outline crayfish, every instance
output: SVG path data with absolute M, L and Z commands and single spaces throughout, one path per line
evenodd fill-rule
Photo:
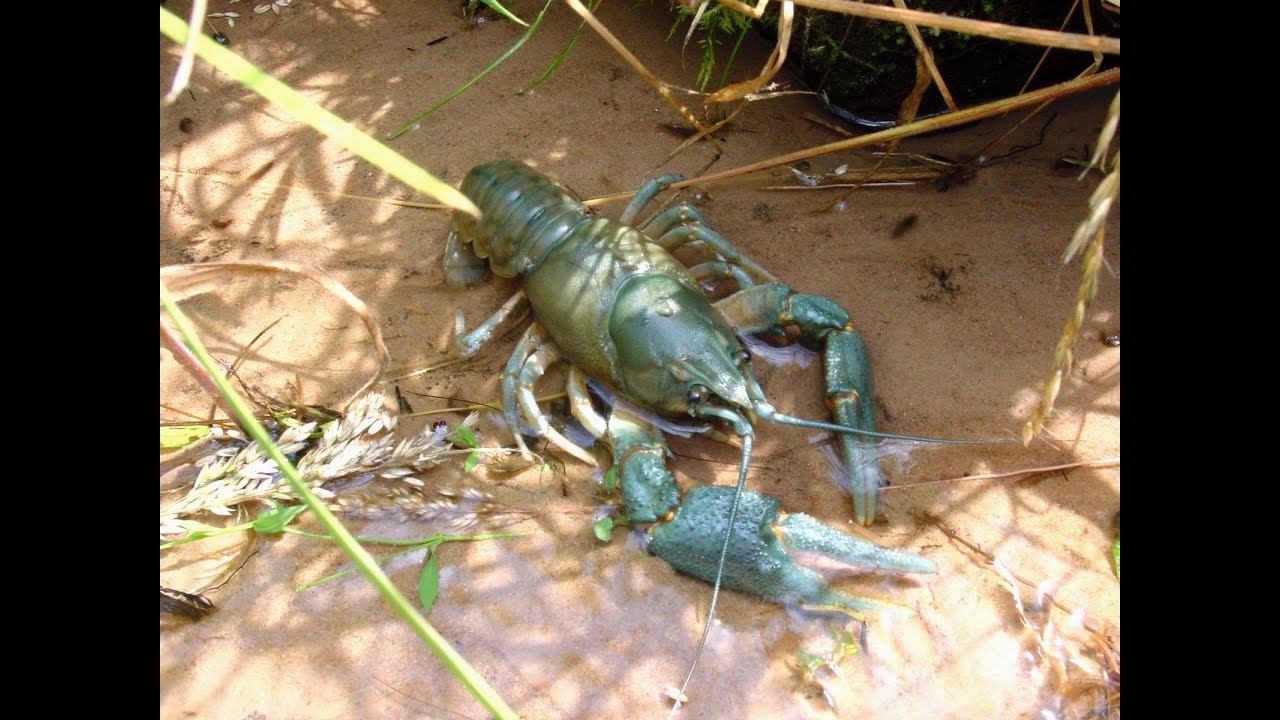
M 680 175 L 662 175 L 646 182 L 616 222 L 596 215 L 569 190 L 522 163 L 501 161 L 476 166 L 466 176 L 460 189 L 483 211 L 480 220 L 455 212 L 443 263 L 449 283 L 463 285 L 482 279 L 488 268 L 501 277 L 522 277 L 523 287 L 493 316 L 469 333 L 458 310 L 455 341 L 464 356 L 476 352 L 499 324 L 527 302 L 535 321 L 521 338 L 501 377 L 502 406 L 522 453 L 527 451 L 521 427 L 594 466 L 595 460 L 549 424 L 536 404 L 533 386 L 554 361 L 568 360 L 568 392 L 574 417 L 597 438 L 610 443 L 628 518 L 649 526 L 647 551 L 696 578 L 776 601 L 861 616 L 877 610 L 878 602 L 835 591 L 817 572 L 795 560 L 802 553 L 882 571 L 934 573 L 932 561 L 856 538 L 802 513 L 780 513 L 777 499 L 743 488 L 758 420 L 835 431 L 840 454 L 852 477 L 855 517 L 865 525 L 874 522 L 882 479 L 874 438 L 952 442 L 877 432 L 867 351 L 846 310 L 829 298 L 795 292 L 712 230 L 694 207 L 682 203 L 660 212 L 638 229 L 630 225 L 646 205 Z M 824 351 L 825 387 L 834 423 L 786 416 L 769 403 L 752 373 L 751 354 L 738 335 L 776 333 L 789 326 Z M 660 429 L 671 418 L 690 418 L 735 434 L 742 445 L 737 488 L 699 485 L 682 494 L 665 463 L 669 451 Z M 687 269 L 671 252 L 694 241 L 707 245 L 719 259 Z M 702 281 L 735 280 L 739 291 L 713 304 L 704 293 Z M 614 406 L 607 419 L 595 409 L 587 381 Z

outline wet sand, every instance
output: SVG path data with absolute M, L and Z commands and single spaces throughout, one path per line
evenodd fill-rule
M 1119 348 L 1105 345 L 1099 335 L 1119 332 L 1119 206 L 1107 224 L 1106 264 L 1044 441 L 1025 447 L 915 449 L 890 475 L 883 520 L 869 530 L 879 542 L 932 558 L 939 574 L 920 578 L 849 577 L 835 581 L 847 591 L 894 599 L 910 610 L 870 622 L 866 649 L 840 663 L 844 681 L 829 684 L 835 711 L 817 684 L 800 679 L 795 653 L 829 646 L 828 621 L 727 591 L 681 718 L 786 717 L 1024 717 L 1065 707 L 1063 684 L 1022 619 L 1002 575 L 943 526 L 1042 588 L 1119 645 L 1119 588 L 1108 555 L 1119 505 L 1119 467 L 1087 467 L 1017 479 L 900 486 L 976 474 L 1100 459 L 1119 455 Z M 1060 101 L 1042 145 L 990 166 L 944 192 L 928 186 L 860 190 L 841 213 L 819 211 L 838 191 L 775 191 L 764 184 L 795 184 L 785 169 L 743 184 L 706 188 L 702 212 L 719 232 L 800 291 L 830 296 L 849 308 L 869 347 L 885 431 L 953 437 L 1014 437 L 1033 408 L 1079 281 L 1079 263 L 1064 267 L 1059 260 L 1098 180 L 1054 171 L 1056 158 L 1094 145 L 1114 88 Z M 160 113 L 160 265 L 219 260 L 283 260 L 317 265 L 365 301 L 384 331 L 394 370 L 426 367 L 446 354 L 458 306 L 472 324 L 494 312 L 516 285 L 498 278 L 459 292 L 445 284 L 439 262 L 448 221 L 444 214 L 337 195 L 423 200 L 389 177 L 198 61 L 189 94 Z M 670 705 L 663 692 L 683 679 L 705 616 L 711 589 L 641 552 L 621 530 L 608 545 L 595 539 L 585 509 L 603 502 L 586 466 L 566 457 L 563 471 L 500 476 L 443 465 L 431 477 L 454 488 L 473 484 L 538 514 L 511 529 L 531 533 L 515 540 L 443 546 L 441 591 L 429 619 L 525 718 L 660 717 Z M 485 713 L 360 577 L 352 576 L 300 594 L 295 588 L 345 566 L 341 551 L 308 539 L 273 536 L 230 583 L 208 594 L 219 610 L 199 623 L 160 620 L 161 718 L 486 717 Z M 390 145 L 455 186 L 472 165 L 501 157 L 528 161 L 588 197 L 635 189 L 678 143 L 676 114 L 589 31 L 557 72 L 531 95 L 517 92 L 550 64 L 578 23 L 559 5 L 523 49 L 488 78 Z M 305 3 L 236 23 L 231 48 L 375 136 L 393 130 L 469 79 L 514 42 L 520 30 L 506 21 L 468 27 L 451 3 Z M 356 316 L 304 280 L 242 279 L 185 304 L 214 354 L 229 361 L 269 323 L 281 319 L 247 356 L 240 375 L 249 383 L 283 396 L 295 382 L 309 404 L 339 404 L 375 370 L 374 353 Z M 834 483 L 811 430 L 762 426 L 748 485 L 834 525 L 850 529 L 851 501 Z M 832 141 L 834 133 L 801 117 L 821 110 L 812 97 L 791 96 L 754 104 L 725 132 L 716 171 Z M 678 37 L 666 43 L 666 8 L 605 3 L 599 15 L 658 76 L 691 85 L 698 51 L 681 58 Z M 498 397 L 498 375 L 516 340 L 511 332 L 469 361 L 399 383 L 417 411 L 447 405 L 434 395 L 489 402 Z M 768 396 L 786 413 L 825 418 L 819 365 L 770 368 L 756 360 Z M 674 439 L 671 466 L 682 486 L 736 481 L 736 450 L 708 441 Z M 903 143 L 902 150 L 959 158 L 978 150 L 1017 119 L 1013 116 Z M 160 381 L 163 404 L 202 416 L 211 404 L 162 349 Z M 1027 621 L 1041 629 L 1050 619 L 1087 666 L 1097 658 L 1070 634 L 1071 619 L 1022 586 Z M 386 520 L 353 525 L 369 535 L 429 536 L 430 526 Z M 809 172 L 866 167 L 875 159 L 863 151 L 816 158 Z M 390 576 L 412 598 L 423 558 L 417 554 L 391 563 Z M 752 37 L 740 53 L 734 77 L 746 78 L 763 64 L 770 46 Z M 701 144 L 660 168 L 693 176 L 713 157 Z M 166 92 L 180 53 L 162 38 L 159 86 Z M 1014 133 L 1010 145 L 1034 144 L 1043 123 L 1038 118 Z M 538 8 L 522 2 L 516 11 L 530 19 Z M 539 392 L 560 390 L 550 376 Z M 600 209 L 616 218 L 620 202 Z M 162 407 L 161 420 L 183 419 Z

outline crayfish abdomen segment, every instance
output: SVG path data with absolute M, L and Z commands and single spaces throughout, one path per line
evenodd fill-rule
M 463 213 L 454 212 L 452 229 L 462 243 L 469 243 L 476 257 L 487 258 L 493 273 L 503 277 L 514 277 L 527 271 L 552 249 L 561 243 L 593 213 L 569 191 L 521 162 L 499 161 L 475 166 L 464 179 L 460 190 L 481 209 L 482 215 L 478 221 Z

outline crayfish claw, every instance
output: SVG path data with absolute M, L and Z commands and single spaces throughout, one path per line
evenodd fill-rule
M 783 542 L 793 553 L 797 551 L 813 553 L 841 563 L 874 570 L 901 573 L 934 573 L 937 569 L 935 564 L 930 560 L 907 552 L 885 547 L 845 533 L 802 513 L 788 514 L 778 527 L 781 532 Z
M 801 513 L 779 516 L 777 499 L 744 489 L 733 527 L 723 575 L 723 585 L 779 602 L 819 609 L 835 609 L 860 618 L 896 605 L 892 602 L 851 596 L 831 588 L 820 574 L 800 561 L 816 555 L 824 559 L 878 571 L 924 573 L 936 572 L 936 566 L 929 560 L 906 552 L 887 548 L 850 535 Z M 673 519 L 653 529 L 649 552 L 669 562 L 678 571 L 713 583 L 735 488 L 720 486 L 701 486 L 690 490 Z

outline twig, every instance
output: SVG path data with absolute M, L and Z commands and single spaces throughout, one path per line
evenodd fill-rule
M 237 417 L 219 394 L 216 382 L 202 366 L 197 358 L 180 338 L 169 327 L 167 323 L 162 320 L 160 324 L 160 336 L 162 344 L 168 349 L 183 368 L 187 370 L 203 389 L 212 396 L 217 407 L 229 417 Z
M 932 81 L 937 87 L 947 107 L 954 113 L 958 108 L 936 65 L 932 52 L 925 43 L 916 25 L 912 23 L 905 22 L 904 27 L 910 37 L 927 69 Z M 904 0 L 893 0 L 895 8 L 907 10 Z
M 446 413 L 486 409 L 501 411 L 501 407 L 497 404 L 476 403 L 462 406 L 436 409 L 405 414 L 400 416 L 405 418 L 412 417 L 420 417 Z M 567 397 L 567 392 L 560 392 L 536 398 L 536 402 L 544 402 Z M 427 395 L 427 397 L 439 398 L 442 396 Z M 412 393 L 423 395 L 423 393 Z
M 898 485 L 893 485 L 881 488 L 881 491 L 898 490 L 923 486 L 962 482 L 1008 478 L 1026 475 L 1033 475 L 1082 467 L 1099 467 L 1120 464 L 1120 456 L 1115 457 L 1050 466 L 1024 469 L 997 473 L 990 473 Z
M 1052 47 L 1047 47 L 1044 51 L 1022 87 L 1019 91 L 1019 93 L 1025 92 L 1052 50 Z M 1063 32 L 1080 3 L 1080 0 L 1075 0 L 1065 17 L 1058 31 Z
M 799 5 L 860 17 L 904 23 L 1030 44 L 1085 51 L 1098 51 L 1109 54 L 1120 54 L 1120 40 L 1109 37 L 1051 31 L 913 10 L 888 7 L 849 0 L 793 0 Z M 717 0 L 721 3 L 746 14 L 752 14 L 752 8 L 734 0 Z
M 650 71 L 578 0 L 564 0 L 568 5 L 591 26 L 593 30 L 648 82 L 665 99 L 702 135 L 706 136 L 707 141 L 715 148 L 718 155 L 724 151 L 712 136 L 707 135 L 707 130 L 686 107 L 677 100 L 664 82 L 660 80 Z
M 932 66 L 932 59 L 921 39 L 916 60 L 916 80 L 912 90 L 903 101 L 900 107 L 898 121 L 900 125 L 909 124 L 915 120 L 924 95 L 930 85 L 931 81 L 941 83 L 941 76 L 930 77 L 931 70 L 937 72 Z M 827 211 L 844 207 L 844 203 L 884 165 L 897 148 L 902 138 L 897 138 L 887 143 L 884 153 L 874 165 L 852 184 L 851 188 L 838 199 L 825 206 L 822 210 Z M 908 26 L 918 38 L 919 33 L 912 26 Z M 945 90 L 945 86 L 939 85 L 940 90 Z M 953 104 L 950 109 L 956 110 Z
M 827 128 L 846 138 L 854 136 L 848 130 L 815 115 L 811 113 L 804 113 L 801 117 L 809 121 Z
M 1120 82 L 1120 68 L 1115 68 L 1092 76 L 1042 88 L 1026 94 L 1000 100 L 909 124 L 810 148 L 731 169 L 690 178 L 670 185 L 667 189 L 680 189 L 694 185 L 717 182 L 831 153 L 850 150 L 961 125 L 1059 97 Z M 591 207 L 633 197 L 635 190 L 590 199 L 584 203 Z

